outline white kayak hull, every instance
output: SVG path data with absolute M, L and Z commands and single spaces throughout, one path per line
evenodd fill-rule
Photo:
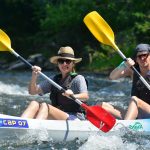
M 0 114 L 0 137 L 3 137 L 3 139 L 11 138 L 17 138 L 21 139 L 31 137 L 31 136 L 38 139 L 37 140 L 47 141 L 51 140 L 56 141 L 70 141 L 76 139 L 78 139 L 82 141 L 87 139 L 90 135 L 98 133 L 105 134 L 93 125 L 88 121 L 81 121 L 77 120 L 73 121 L 69 120 L 70 121 L 54 120 L 45 120 L 31 119 L 27 119 L 19 117 L 12 116 Z M 150 134 L 150 119 L 143 119 L 139 120 L 117 120 L 116 124 L 115 125 L 109 133 L 111 132 L 115 132 L 122 128 L 126 127 L 130 130 L 142 132 L 148 134 Z

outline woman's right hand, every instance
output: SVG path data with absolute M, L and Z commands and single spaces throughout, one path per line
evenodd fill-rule
M 126 64 L 129 68 L 135 64 L 134 60 L 130 59 L 132 58 L 127 58 L 126 63 L 125 61 Z
M 29 86 L 29 94 L 33 95 L 37 94 L 42 93 L 41 89 L 37 86 L 37 82 L 36 84 L 37 78 L 38 76 L 41 71 L 41 68 L 38 66 L 33 66 L 32 69 L 32 76 Z
M 37 66 L 33 66 L 32 69 L 32 75 L 34 76 L 38 76 L 41 71 L 41 67 Z

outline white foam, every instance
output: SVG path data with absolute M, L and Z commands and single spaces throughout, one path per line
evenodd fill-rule
M 28 92 L 27 87 L 22 87 L 18 85 L 12 84 L 6 84 L 0 81 L 0 93 L 4 94 L 19 95 L 28 95 Z
M 137 145 L 133 143 L 134 144 L 128 143 L 124 143 L 121 137 L 122 136 L 114 135 L 108 135 L 107 133 L 107 136 L 103 135 L 91 135 L 88 139 L 78 150 L 91 150 L 91 147 L 94 150 L 104 150 L 102 149 L 107 150 L 126 150 L 130 149 L 135 150 L 137 149 Z

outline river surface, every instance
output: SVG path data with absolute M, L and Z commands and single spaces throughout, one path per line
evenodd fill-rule
M 34 139 L 24 138 L 23 140 L 17 141 L 10 140 L 2 142 L 2 137 L 0 137 L 0 150 L 130 150 L 146 150 L 150 149 L 150 137 L 138 133 L 134 133 L 124 130 L 119 133 L 115 133 L 110 135 L 109 134 L 99 135 L 98 134 L 89 136 L 87 140 L 83 142 L 76 140 L 69 142 L 62 142 L 58 143 L 51 140 L 47 142 L 42 142 L 40 139 L 35 141 Z M 49 96 L 47 95 L 42 97 L 38 96 L 33 96 L 29 95 L 27 89 L 31 75 L 31 71 L 9 72 L 2 72 L 1 70 L 0 75 L 0 113 L 10 115 L 20 116 L 20 115 L 32 99 L 36 99 L 38 101 L 48 101 Z M 105 101 L 110 103 L 123 109 L 127 109 L 128 104 L 130 97 L 131 83 L 131 79 L 121 79 L 116 81 L 112 81 L 108 80 L 108 76 L 104 75 L 89 73 L 81 73 L 87 78 L 88 82 L 89 96 L 90 94 L 89 105 L 90 105 Z M 55 73 L 51 72 L 42 72 L 49 76 L 51 76 Z M 40 78 L 39 77 L 39 81 L 44 79 Z

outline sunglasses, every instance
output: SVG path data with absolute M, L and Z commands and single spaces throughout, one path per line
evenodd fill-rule
M 149 56 L 149 53 L 144 54 L 138 55 L 137 54 L 137 58 L 142 59 L 142 58 L 145 59 Z
M 64 64 L 65 61 L 66 64 L 70 64 L 72 61 L 73 60 L 65 59 L 58 59 L 58 63 L 60 64 Z

